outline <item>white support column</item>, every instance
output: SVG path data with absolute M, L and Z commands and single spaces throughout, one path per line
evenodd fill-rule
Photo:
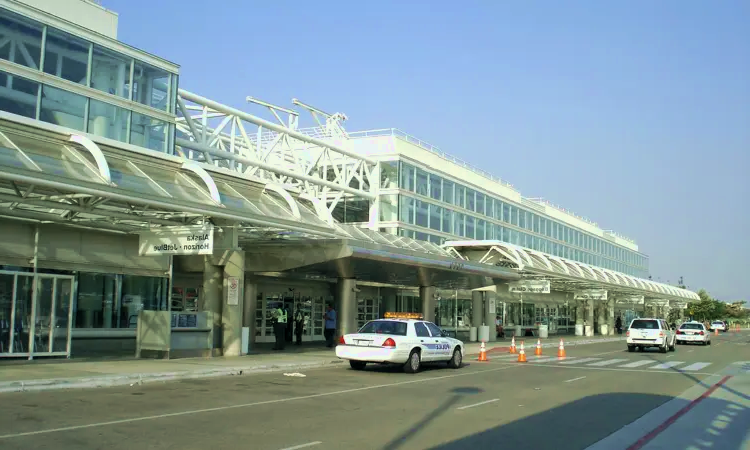
M 584 322 L 585 322 L 584 318 L 585 314 L 585 302 L 581 300 L 574 300 L 576 305 L 576 311 L 575 334 L 577 336 L 584 336 Z
M 435 286 L 420 286 L 420 296 L 423 316 L 425 321 L 435 322 L 435 311 L 436 301 L 435 296 L 436 290 Z
M 357 332 L 357 312 L 356 279 L 350 278 L 339 278 L 336 290 L 336 301 L 338 304 L 338 336 Z
M 210 318 L 209 323 L 212 327 L 211 333 L 213 342 L 211 356 L 221 356 L 222 344 L 222 295 L 221 295 L 223 280 L 221 267 L 214 265 L 212 256 L 208 255 L 204 257 L 203 288 L 203 311 L 210 312 Z
M 608 332 L 609 335 L 615 335 L 615 302 L 616 304 L 615 298 L 609 297 L 607 301 L 607 320 L 609 329 Z
M 472 326 L 478 328 L 484 324 L 483 297 L 481 291 L 472 291 Z
M 586 325 L 585 331 L 586 330 L 585 334 L 588 338 L 594 335 L 594 321 L 595 323 L 594 316 L 594 309 L 595 305 L 594 300 L 590 299 L 585 300 L 586 306 L 586 322 L 585 327 Z
M 497 337 L 496 320 L 497 315 L 502 313 L 497 311 L 500 306 L 496 300 L 496 293 L 491 291 L 485 291 L 485 309 L 486 325 L 488 325 L 490 329 L 489 338 L 490 342 L 496 341 Z

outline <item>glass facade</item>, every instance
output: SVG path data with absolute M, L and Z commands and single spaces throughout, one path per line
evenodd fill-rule
M 642 254 L 623 247 L 603 238 L 595 236 L 503 199 L 491 196 L 411 164 L 400 162 L 399 167 L 400 194 L 398 199 L 399 221 L 407 226 L 399 229 L 400 235 L 440 244 L 447 239 L 459 238 L 482 240 L 499 240 L 565 258 L 643 278 L 648 278 L 648 257 Z
M 154 110 L 174 114 L 178 87 L 178 76 L 131 57 L 46 25 L 38 23 L 4 9 L 0 8 L 0 58 L 82 86 L 86 86 L 116 97 L 137 103 Z M 174 125 L 153 117 L 76 93 L 41 84 L 7 72 L 0 72 L 0 110 L 162 152 L 170 152 L 174 134 Z

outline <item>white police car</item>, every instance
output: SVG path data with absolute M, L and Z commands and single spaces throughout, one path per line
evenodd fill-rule
M 407 373 L 416 373 L 420 368 L 422 363 L 447 362 L 449 366 L 456 369 L 461 367 L 464 354 L 464 345 L 462 341 L 448 337 L 434 323 L 421 320 L 422 316 L 408 313 L 386 313 L 386 318 L 368 322 L 356 333 L 341 336 L 336 347 L 336 357 L 349 361 L 352 369 L 361 370 L 369 363 L 402 365 Z

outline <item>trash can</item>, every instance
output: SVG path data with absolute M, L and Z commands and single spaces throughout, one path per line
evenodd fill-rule
M 602 324 L 600 327 L 601 335 L 605 336 L 609 335 L 609 325 L 607 324 Z
M 490 336 L 489 332 L 490 328 L 489 326 L 480 326 L 478 329 L 478 340 L 480 341 L 489 342 L 489 338 Z
M 585 328 L 585 336 L 590 337 L 591 337 L 594 335 L 593 331 L 593 327 L 590 325 L 585 325 L 584 330 Z
M 539 338 L 548 338 L 549 332 L 549 326 L 547 325 L 539 325 L 538 331 L 539 333 Z
M 516 325 L 515 330 L 515 336 L 518 337 L 522 337 L 523 335 L 523 330 L 521 325 Z
M 469 341 L 472 342 L 476 342 L 477 340 L 477 327 L 470 327 L 470 334 Z

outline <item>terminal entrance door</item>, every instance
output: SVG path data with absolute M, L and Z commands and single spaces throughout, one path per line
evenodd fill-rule
M 67 275 L 36 274 L 36 289 L 34 289 L 34 274 L 26 272 L 12 272 L 0 271 L 0 357 L 27 357 L 31 359 L 36 356 L 70 356 L 72 319 L 72 305 L 74 277 Z

